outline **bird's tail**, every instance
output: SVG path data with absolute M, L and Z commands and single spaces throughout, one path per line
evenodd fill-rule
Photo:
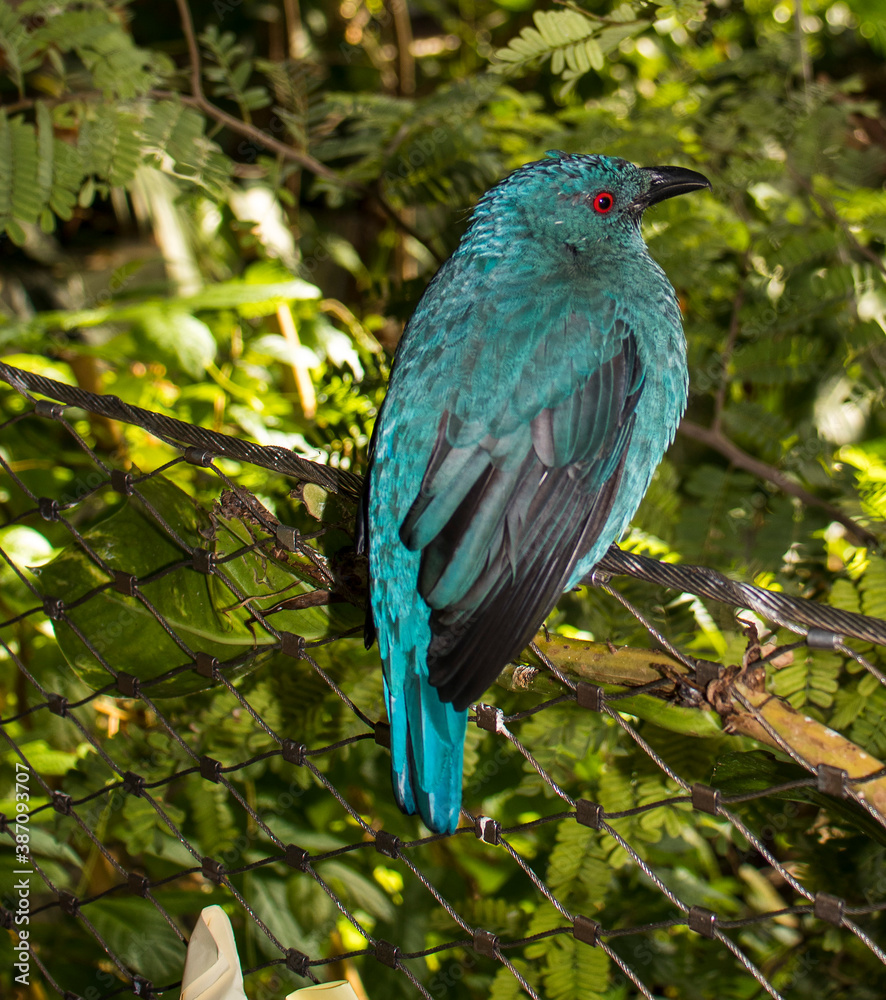
M 458 824 L 461 806 L 463 751 L 468 712 L 455 710 L 451 704 L 441 702 L 437 690 L 427 681 L 425 664 L 392 664 L 385 674 L 385 689 L 391 733 L 392 777 L 395 796 L 401 809 L 408 814 L 418 812 L 428 827 L 438 833 L 452 833 Z M 418 651 L 392 649 L 393 657 L 414 657 Z

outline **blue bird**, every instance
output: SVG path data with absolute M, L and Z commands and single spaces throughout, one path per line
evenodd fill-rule
M 674 166 L 639 168 L 619 158 L 553 152 L 518 169 L 480 198 L 461 243 L 429 284 L 398 346 L 387 395 L 377 418 L 357 528 L 357 549 L 368 554 L 371 610 L 367 619 L 367 646 L 377 633 L 383 664 L 396 800 L 405 813 L 419 812 L 430 830 L 449 834 L 459 821 L 467 707 L 489 687 L 504 666 L 527 645 L 562 593 L 584 578 L 629 524 L 686 407 L 688 383 L 685 340 L 675 291 L 641 239 L 640 220 L 646 207 L 676 195 L 711 186 L 700 173 Z

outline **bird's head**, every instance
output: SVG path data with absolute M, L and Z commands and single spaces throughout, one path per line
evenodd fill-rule
M 478 228 L 513 238 L 528 237 L 537 245 L 565 245 L 579 252 L 603 243 L 621 244 L 640 239 L 640 220 L 645 209 L 670 197 L 711 186 L 701 173 L 677 166 L 638 167 L 622 159 L 600 155 L 574 154 L 552 151 L 544 159 L 522 166 L 486 194 L 477 207 L 474 218 Z

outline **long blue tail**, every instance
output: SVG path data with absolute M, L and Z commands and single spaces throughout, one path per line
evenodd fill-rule
M 452 705 L 441 702 L 436 690 L 427 680 L 425 663 L 416 662 L 420 655 L 414 647 L 405 649 L 395 647 L 390 650 L 391 660 L 385 673 L 385 692 L 391 731 L 392 777 L 395 795 L 399 805 L 407 813 L 419 812 L 426 825 L 437 833 L 452 833 L 458 824 L 461 805 L 463 757 L 467 712 L 455 710 Z

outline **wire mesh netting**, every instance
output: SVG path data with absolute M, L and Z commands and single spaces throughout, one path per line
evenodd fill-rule
M 307 983 L 345 977 L 365 997 L 783 996 L 814 982 L 822 995 L 840 996 L 847 962 L 862 996 L 881 996 L 886 986 L 883 917 L 886 901 L 886 768 L 861 747 L 770 692 L 771 671 L 839 658 L 883 685 L 874 647 L 886 643 L 886 622 L 729 581 L 711 570 L 671 565 L 613 548 L 590 583 L 649 628 L 656 649 L 631 650 L 545 633 L 470 716 L 462 825 L 452 837 L 431 836 L 393 806 L 378 654 L 362 645 L 363 572 L 347 543 L 357 476 L 220 435 L 0 365 L 9 393 L 0 435 L 2 593 L 0 613 L 6 787 L 0 794 L 0 831 L 5 843 L 0 921 L 23 946 L 8 965 L 45 996 L 95 998 L 179 992 L 189 932 L 203 906 L 219 902 L 233 919 L 249 998 L 278 996 Z M 742 662 L 718 664 L 672 645 L 659 626 L 663 589 L 750 609 Z M 149 471 L 120 468 L 88 443 L 90 420 L 121 420 L 151 433 L 163 458 Z M 616 574 L 629 578 L 631 598 L 610 585 Z M 846 855 L 864 856 L 849 879 Z

